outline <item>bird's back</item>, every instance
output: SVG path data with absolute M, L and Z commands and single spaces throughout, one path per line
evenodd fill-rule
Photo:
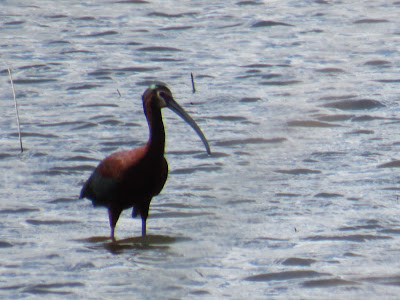
M 100 163 L 82 188 L 80 198 L 90 198 L 95 206 L 109 206 L 117 203 L 125 209 L 147 200 L 160 193 L 166 181 L 168 172 L 168 166 L 164 156 L 160 162 L 158 162 L 146 156 L 148 147 L 144 146 L 139 148 L 115 153 L 107 157 Z

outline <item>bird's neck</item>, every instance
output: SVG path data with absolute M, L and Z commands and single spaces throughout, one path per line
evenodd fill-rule
M 161 109 L 151 109 L 150 113 L 148 113 L 149 108 L 145 108 L 146 110 L 146 115 L 149 127 L 149 140 L 148 142 L 149 152 L 155 154 L 159 154 L 162 158 L 164 154 L 165 142 L 165 136 L 164 125 L 162 119 Z

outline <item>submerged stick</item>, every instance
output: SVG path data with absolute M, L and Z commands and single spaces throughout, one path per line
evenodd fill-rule
M 15 108 L 17 121 L 18 129 L 19 138 L 20 144 L 21 153 L 23 153 L 23 148 L 21 134 L 20 124 L 18 108 L 17 104 L 15 91 L 13 82 L 12 75 L 10 68 L 8 68 L 8 71 L 11 83 L 13 95 Z
M 191 77 L 192 87 L 192 92 L 195 93 L 196 91 L 195 86 L 193 73 L 191 73 Z

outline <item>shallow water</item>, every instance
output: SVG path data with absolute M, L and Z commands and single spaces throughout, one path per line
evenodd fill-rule
M 378 296 L 397 299 L 400 290 L 400 238 L 398 157 L 400 113 L 398 104 L 400 21 L 400 3 L 383 1 L 353 3 L 321 1 L 214 1 L 212 5 L 201 1 L 61 1 L 0 1 L 0 54 L 1 66 L 0 121 L 0 167 L 2 171 L 0 183 L 0 295 L 4 298 L 112 298 L 130 299 L 203 297 L 256 298 L 367 298 Z M 166 155 L 170 168 L 170 175 L 162 193 L 152 201 L 146 239 L 140 238 L 140 219 L 131 219 L 129 210 L 121 216 L 116 231 L 118 243 L 110 243 L 107 210 L 92 208 L 90 201 L 78 199 L 80 188 L 100 160 L 112 152 L 142 145 L 149 136 L 140 96 L 148 85 L 158 81 L 167 83 L 177 99 L 197 122 L 209 140 L 213 153 L 208 157 L 198 136 L 178 117 L 169 111 L 163 112 L 167 134 Z M 7 67 L 12 69 L 20 115 L 24 153 L 20 154 L 12 92 Z M 192 94 L 190 72 L 195 75 L 196 93 Z

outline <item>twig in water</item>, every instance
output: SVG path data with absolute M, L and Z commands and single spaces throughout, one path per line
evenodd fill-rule
M 196 91 L 195 86 L 193 73 L 191 73 L 191 77 L 192 87 L 192 92 L 195 93 Z
M 120 98 L 121 96 L 121 94 L 118 88 L 117 91 L 119 95 Z
M 17 120 L 18 130 L 20 145 L 21 153 L 23 153 L 23 148 L 21 134 L 20 124 L 18 108 L 17 104 L 15 91 L 13 82 L 12 75 L 10 68 L 8 68 L 8 71 L 11 83 L 13 95 L 15 108 Z

